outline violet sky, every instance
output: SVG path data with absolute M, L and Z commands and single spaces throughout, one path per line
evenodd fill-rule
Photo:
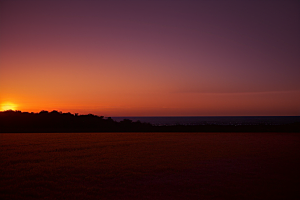
M 284 0 L 223 1 L 219 0 L 188 1 L 162 0 L 140 1 L 44 0 L 1 0 L 0 8 L 0 102 L 13 102 L 23 111 L 57 110 L 115 116 L 139 116 L 242 115 L 300 115 L 300 1 Z

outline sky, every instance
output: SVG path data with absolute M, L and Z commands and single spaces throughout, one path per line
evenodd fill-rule
M 42 110 L 55 110 L 66 112 L 85 114 L 89 113 L 106 116 L 273 116 L 300 115 L 300 1 L 284 0 L 280 1 L 272 0 L 232 1 L 210 0 L 197 1 L 179 0 L 124 1 L 62 0 L 0 0 L 0 98 L 1 110 L 12 109 L 30 112 L 38 112 Z

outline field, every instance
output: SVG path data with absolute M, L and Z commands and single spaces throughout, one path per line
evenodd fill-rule
M 300 133 L 294 133 L 17 133 L 0 134 L 0 185 L 0 199 L 6 199 L 300 199 Z

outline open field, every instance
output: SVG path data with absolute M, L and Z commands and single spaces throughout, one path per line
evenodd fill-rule
M 0 186 L 0 199 L 300 199 L 300 133 L 294 133 L 13 133 L 7 134 L 1 133 L 0 138 Z

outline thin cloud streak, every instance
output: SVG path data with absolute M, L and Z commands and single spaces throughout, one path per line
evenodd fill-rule
M 214 92 L 202 91 L 201 90 L 197 91 L 185 90 L 187 91 L 182 90 L 178 90 L 173 92 L 173 93 L 184 94 L 196 94 L 213 95 L 239 95 L 243 94 L 247 95 L 258 94 L 274 94 L 291 93 L 299 93 L 299 95 L 300 95 L 300 90 L 282 90 L 264 91 L 224 91 L 226 92 L 221 91 L 217 92 L 219 91 Z

